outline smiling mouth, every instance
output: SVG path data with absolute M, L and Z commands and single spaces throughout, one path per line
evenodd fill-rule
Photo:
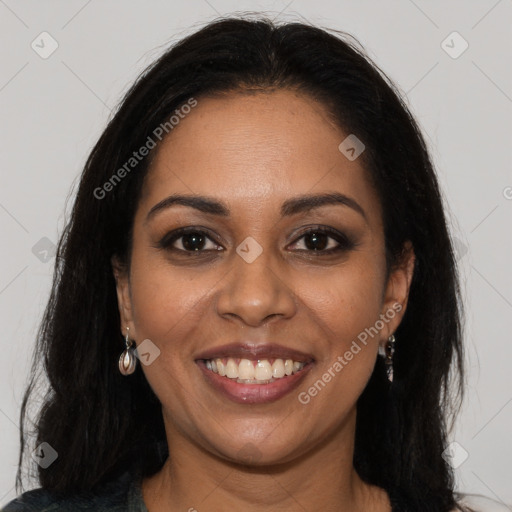
M 207 369 L 213 373 L 225 378 L 236 382 L 240 384 L 252 384 L 256 385 L 269 384 L 300 372 L 310 363 L 302 361 L 295 361 L 291 359 L 261 359 L 253 360 L 242 358 L 218 358 L 201 360 Z

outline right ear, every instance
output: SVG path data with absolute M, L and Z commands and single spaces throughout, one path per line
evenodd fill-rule
M 116 287 L 120 320 L 121 323 L 120 328 L 123 338 L 126 334 L 126 328 L 129 327 L 130 338 L 135 338 L 135 327 L 133 321 L 131 297 L 130 291 L 129 272 L 125 265 L 121 262 L 117 256 L 113 256 L 111 259 L 113 273 L 116 283 Z

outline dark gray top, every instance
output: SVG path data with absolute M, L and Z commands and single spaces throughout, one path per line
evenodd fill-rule
M 142 479 L 127 471 L 118 478 L 102 485 L 95 493 L 82 492 L 72 496 L 63 496 L 41 488 L 25 492 L 7 504 L 0 512 L 77 512 L 84 511 L 107 512 L 148 512 L 142 497 L 141 484 Z

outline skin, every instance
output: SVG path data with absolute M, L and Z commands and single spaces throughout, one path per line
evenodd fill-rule
M 270 92 L 234 93 L 222 97 L 198 99 L 198 104 L 164 140 L 149 171 L 135 216 L 132 253 L 129 270 L 113 259 L 123 335 L 127 328 L 137 343 L 148 338 L 162 351 L 153 363 L 142 368 L 162 406 L 170 457 L 158 473 L 142 482 L 143 497 L 150 512 L 187 510 L 304 511 L 391 511 L 386 491 L 363 482 L 352 467 L 357 402 L 373 371 L 378 349 L 397 328 L 405 311 L 415 257 L 410 246 L 402 262 L 386 276 L 382 214 L 378 198 L 368 179 L 361 158 L 350 162 L 337 148 L 348 134 L 332 123 L 322 105 L 302 94 L 285 89 Z M 315 364 L 298 389 L 273 403 L 251 405 L 234 403 L 210 387 L 195 361 L 199 352 L 240 339 L 275 342 L 314 355 Z M 308 390 L 349 348 L 359 333 L 372 325 L 395 304 L 403 307 L 308 404 L 300 404 L 297 393 Z M 365 216 L 345 205 L 327 205 L 285 218 L 279 213 L 283 201 L 304 194 L 334 192 L 352 197 L 364 211 Z M 232 215 L 221 217 L 180 205 L 163 209 L 148 219 L 148 213 L 157 203 L 174 193 L 208 196 L 227 203 Z M 355 241 L 355 247 L 326 256 L 307 247 L 303 229 L 320 225 L 340 231 Z M 168 232 L 188 226 L 207 228 L 212 235 L 198 251 L 185 252 L 182 237 L 165 249 L 157 244 Z M 264 250 L 250 265 L 235 252 L 238 245 L 250 235 Z M 338 246 L 336 239 L 326 238 L 327 249 Z

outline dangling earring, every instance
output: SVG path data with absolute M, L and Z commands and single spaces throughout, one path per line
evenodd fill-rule
M 129 335 L 129 329 L 127 326 L 127 331 L 125 339 L 126 348 L 121 355 L 119 359 L 119 369 L 122 375 L 130 375 L 135 371 L 136 367 L 136 361 L 135 350 L 136 348 L 134 340 L 130 340 Z
M 391 335 L 388 339 L 387 343 L 386 343 L 385 347 L 379 346 L 379 354 L 385 358 L 386 371 L 389 382 L 393 382 L 393 357 L 395 352 L 395 348 L 396 340 L 394 335 Z

